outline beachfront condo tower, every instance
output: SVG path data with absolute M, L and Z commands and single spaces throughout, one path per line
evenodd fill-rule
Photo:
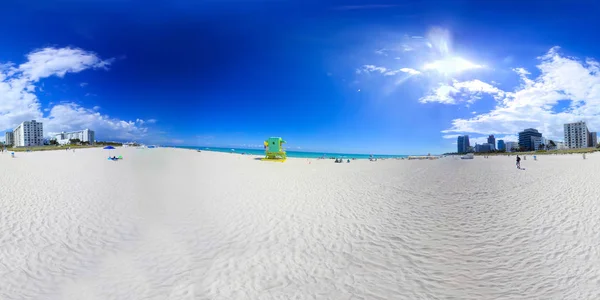
M 14 143 L 13 145 L 17 147 L 42 146 L 43 144 L 43 123 L 33 120 L 31 121 L 26 121 L 22 123 L 15 128 L 13 132 Z
M 487 141 L 488 139 L 488 144 L 492 145 L 491 146 L 491 150 L 495 150 L 496 148 L 496 141 L 494 135 L 489 135 Z
M 59 144 L 69 144 L 71 140 L 76 140 L 77 138 L 81 142 L 86 142 L 92 145 L 95 143 L 95 131 L 88 129 L 81 130 L 72 132 L 63 132 L 56 135 L 55 138 Z
M 506 150 L 506 149 L 505 145 L 504 140 L 500 139 L 499 141 L 498 139 L 498 145 L 497 149 L 503 151 L 501 150 Z
M 507 152 L 513 152 L 513 151 L 518 149 L 518 143 L 516 142 L 505 142 L 506 153 Z
M 597 138 L 597 132 L 590 132 L 588 140 L 589 144 L 589 147 L 596 147 L 598 143 Z
M 539 140 L 531 137 L 537 137 L 541 138 L 542 137 L 542 133 L 538 132 L 538 130 L 532 128 L 528 128 L 518 134 L 518 144 L 522 151 L 533 151 L 535 148 L 535 144 Z
M 468 135 L 463 135 L 465 136 L 458 136 L 457 143 L 457 153 L 465 153 L 469 152 L 470 148 L 469 137 Z
M 585 121 L 579 121 L 579 122 L 564 124 L 564 142 L 566 147 L 570 149 L 585 148 L 590 146 L 589 143 L 590 134 Z
M 14 145 L 14 133 L 11 131 L 7 131 L 5 134 L 5 145 Z

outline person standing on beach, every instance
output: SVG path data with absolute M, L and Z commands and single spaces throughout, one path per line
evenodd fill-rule
M 517 154 L 516 161 L 516 165 L 519 170 L 520 168 L 520 163 L 521 159 Z

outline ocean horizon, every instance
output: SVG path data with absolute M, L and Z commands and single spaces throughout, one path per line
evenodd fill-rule
M 290 150 L 286 150 L 287 156 L 293 158 L 323 158 L 321 157 L 330 158 L 343 158 L 368 159 L 371 157 L 380 159 L 385 158 L 405 158 L 409 155 L 400 155 L 362 154 L 346 153 L 324 152 L 295 151 Z M 264 156 L 266 154 L 264 149 L 235 148 L 213 147 L 189 146 L 170 146 L 168 147 L 196 150 L 229 153 Z

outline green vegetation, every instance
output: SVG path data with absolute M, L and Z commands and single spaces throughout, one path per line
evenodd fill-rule
M 124 143 L 112 142 L 100 141 L 96 141 L 96 145 L 101 146 L 122 146 L 123 144 Z
M 73 149 L 78 149 L 89 148 L 102 147 L 98 145 L 67 145 L 63 146 L 51 145 L 45 145 L 43 146 L 24 147 L 12 148 L 7 148 L 8 151 L 17 152 L 36 151 L 47 151 L 60 150 L 64 150 L 68 148 Z
M 68 148 L 73 149 L 94 148 L 108 146 L 108 145 L 117 147 L 122 146 L 122 143 L 114 142 L 97 142 L 93 145 L 90 145 L 89 142 L 82 142 L 78 139 L 72 139 L 69 145 L 59 145 L 57 140 L 50 140 L 49 145 L 39 146 L 25 147 L 21 147 L 13 148 L 12 145 L 5 145 L 8 151 L 18 152 L 35 151 L 43 151 L 64 150 Z M 0 143 L 0 147 L 4 147 L 4 145 Z

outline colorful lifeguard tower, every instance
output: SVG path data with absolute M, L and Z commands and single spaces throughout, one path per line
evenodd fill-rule
M 285 152 L 282 146 L 283 143 L 287 143 L 280 137 L 271 137 L 264 142 L 265 152 L 265 157 L 261 160 L 267 161 L 271 161 L 284 162 L 287 157 Z

